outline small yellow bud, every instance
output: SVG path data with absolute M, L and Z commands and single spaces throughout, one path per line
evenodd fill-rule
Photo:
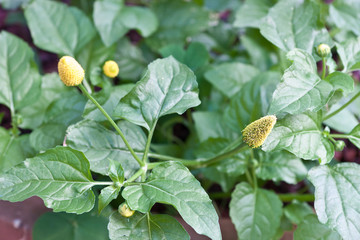
M 330 54 L 331 50 L 329 46 L 330 45 L 324 44 L 320 44 L 317 48 L 317 53 L 321 58 L 325 58 L 326 57 Z
M 103 71 L 106 76 L 112 78 L 116 77 L 117 76 L 119 72 L 119 68 L 116 62 L 111 60 L 107 61 L 106 61 L 103 67 Z
M 261 118 L 251 123 L 242 130 L 243 136 L 243 141 L 249 145 L 250 147 L 255 148 L 260 147 L 264 142 L 270 133 L 275 124 L 277 119 L 275 115 L 270 115 Z
M 135 211 L 130 209 L 130 208 L 125 202 L 123 203 L 119 206 L 118 211 L 122 216 L 127 217 L 127 218 L 132 216 L 133 215 Z
M 78 62 L 72 57 L 68 56 L 64 56 L 59 60 L 58 65 L 58 70 L 60 78 L 65 85 L 68 86 L 75 86 L 79 85 L 83 81 L 85 73 L 84 70 Z

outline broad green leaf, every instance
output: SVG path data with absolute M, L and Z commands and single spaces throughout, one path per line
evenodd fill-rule
M 23 4 L 29 1 L 30 0 L 1 0 L 0 2 L 1 6 L 5 9 L 15 9 L 22 5 Z
M 309 171 L 308 178 L 315 187 L 315 209 L 320 222 L 337 231 L 343 239 L 351 239 L 355 240 L 360 238 L 360 228 L 359 224 L 360 218 L 360 166 L 355 163 L 342 163 L 331 167 L 327 165 L 319 166 L 313 168 Z
M 103 64 L 106 60 L 111 59 L 114 54 L 115 49 L 117 45 L 114 44 L 108 47 L 103 44 L 99 35 L 98 35 L 92 39 L 76 56 L 76 59 L 81 65 L 85 71 L 86 77 L 86 79 L 89 79 L 91 71 L 97 67 L 102 67 Z
M 153 169 L 152 173 L 149 177 L 146 182 L 141 183 L 127 187 L 123 190 L 122 195 L 126 200 L 130 208 L 144 213 L 149 212 L 153 205 L 157 202 L 166 203 L 174 206 L 182 217 L 197 233 L 205 235 L 213 239 L 221 239 L 221 234 L 217 214 L 207 194 L 196 179 L 187 168 L 177 162 L 166 162 Z
M 340 240 L 342 239 L 338 233 L 332 230 L 328 227 L 325 225 L 320 223 L 316 216 L 316 215 L 313 214 L 308 216 L 304 219 L 304 221 L 299 224 L 294 232 L 294 240 Z
M 285 71 L 281 82 L 278 86 L 273 95 L 273 100 L 270 106 L 269 113 L 272 114 L 287 113 L 294 114 L 301 113 L 308 110 L 311 111 L 317 111 L 325 105 L 333 94 L 334 88 L 329 82 L 322 80 L 317 74 L 316 62 L 311 55 L 300 49 L 294 49 L 287 54 L 287 58 L 292 61 L 292 65 Z
M 360 37 L 356 38 L 351 38 L 345 41 L 346 42 L 338 43 L 336 44 L 337 50 L 338 53 L 342 62 L 344 69 L 342 71 L 347 72 L 355 70 L 360 69 Z
M 325 28 L 321 28 L 318 24 L 320 12 L 320 8 L 318 4 L 311 0 L 295 1 L 282 0 L 270 9 L 268 15 L 264 18 L 260 24 L 260 30 L 262 35 L 275 45 L 286 52 L 294 49 L 295 48 L 299 48 L 304 50 L 308 53 L 314 52 L 314 48 L 318 46 L 321 43 L 325 43 L 331 46 L 333 44 L 329 34 Z
M 305 202 L 293 201 L 293 202 L 285 207 L 284 208 L 284 213 L 287 218 L 291 220 L 291 222 L 297 225 L 299 225 L 302 221 L 303 223 L 304 218 L 309 215 L 314 215 L 314 212 L 312 208 Z
M 227 125 L 235 131 L 240 134 L 242 130 L 249 124 L 265 115 L 268 106 L 266 106 L 267 100 L 263 101 L 264 98 L 266 98 L 266 86 L 270 84 L 274 86 L 279 81 L 276 79 L 280 79 L 280 75 L 275 72 L 266 72 L 256 76 L 249 82 L 245 83 L 239 92 L 232 97 L 229 105 L 225 110 L 224 115 L 224 119 Z
M 214 166 L 207 167 L 202 170 L 202 174 L 208 179 L 215 182 L 220 184 L 224 192 L 230 191 L 236 182 L 236 181 L 240 175 L 244 174 L 247 168 L 247 157 L 248 157 L 246 153 L 240 153 L 223 160 Z M 197 158 L 209 159 L 218 155 L 226 151 L 227 147 L 233 142 L 229 140 L 221 138 L 210 138 L 205 141 L 201 143 L 200 147 L 196 150 L 195 154 Z
M 185 51 L 182 46 L 177 44 L 171 44 L 164 47 L 159 50 L 162 56 L 163 57 L 167 57 L 172 55 L 174 58 L 183 63 L 189 67 L 194 71 L 198 70 L 199 68 L 203 67 L 208 63 L 209 59 L 209 54 L 206 48 L 202 43 L 196 42 L 192 42 Z
M 117 43 L 116 50 L 114 54 L 114 61 L 116 61 L 119 67 L 119 77 L 122 79 L 127 79 L 137 81 L 146 68 L 147 62 L 143 54 L 141 49 L 137 46 L 133 45 L 127 38 L 123 38 Z
M 303 113 L 305 114 L 293 115 L 289 115 L 283 119 L 279 120 L 274 127 L 262 146 L 263 151 L 272 151 L 284 149 L 292 153 L 298 157 L 307 160 L 320 160 L 322 165 L 331 161 L 334 155 L 334 146 L 328 139 L 323 136 L 319 116 L 315 113 Z
M 36 46 L 42 49 L 62 55 L 68 55 L 73 56 L 81 50 L 96 34 L 95 28 L 89 18 L 80 10 L 74 7 L 69 7 L 63 3 L 53 1 L 41 0 L 37 0 L 28 5 L 25 9 L 25 16 L 29 26 L 32 37 Z
M 345 133 L 349 133 L 350 132 L 359 124 L 358 120 L 354 114 L 350 110 L 346 108 L 341 111 L 332 117 L 324 121 L 324 124 L 335 130 L 339 132 Z M 334 111 L 338 109 L 344 104 L 345 104 L 345 101 L 340 101 L 340 102 L 333 105 L 331 107 L 328 112 L 328 113 L 332 113 Z M 347 99 L 348 100 L 351 98 Z
M 17 110 L 35 101 L 40 93 L 41 79 L 37 69 L 35 66 L 34 54 L 31 48 L 21 39 L 3 30 L 0 34 L 0 78 L 1 91 L 0 92 L 0 104 L 6 105 L 10 110 L 13 115 L 16 109 Z
M 90 162 L 90 169 L 95 172 L 105 175 L 109 175 L 108 168 L 109 170 L 110 159 L 119 162 L 122 166 L 125 172 L 125 176 L 128 177 L 138 169 L 139 165 L 133 157 L 120 136 L 114 131 L 109 130 L 100 124 L 89 120 L 84 120 L 68 128 L 66 136 L 66 142 L 68 146 L 83 152 Z M 141 128 L 122 120 L 118 125 L 123 132 L 127 140 L 139 157 L 140 159 L 142 156 L 142 152 L 145 150 L 146 138 Z
M 340 90 L 346 95 L 350 93 L 354 90 L 354 79 L 347 74 L 340 72 L 334 72 L 330 74 L 325 78 L 325 81 L 329 82 L 332 86 L 333 85 L 334 90 Z
M 77 122 L 81 120 L 81 115 L 83 111 L 85 104 L 85 97 L 76 92 L 68 92 L 67 94 L 63 93 L 60 98 L 53 102 L 46 110 L 44 118 L 44 122 L 41 126 L 37 128 L 30 134 L 30 138 L 32 147 L 38 151 L 42 151 L 56 146 L 62 144 L 65 136 L 65 131 L 68 126 Z
M 162 116 L 174 113 L 182 114 L 189 108 L 200 105 L 200 101 L 198 97 L 198 86 L 194 73 L 186 66 L 178 62 L 172 56 L 164 59 L 159 59 L 149 64 L 148 69 L 143 77 L 127 95 L 121 99 L 115 110 L 113 116 L 123 118 L 138 125 L 142 126 L 149 130 L 154 128 L 158 119 Z
M 142 36 L 147 37 L 153 33 L 157 29 L 158 23 L 157 19 L 153 12 L 149 9 L 140 7 L 129 6 L 125 6 L 123 0 L 99 0 L 94 3 L 94 9 L 93 16 L 96 27 L 102 39 L 106 46 L 110 46 L 117 41 L 122 37 L 131 29 L 138 29 Z
M 205 72 L 205 77 L 211 84 L 225 95 L 225 96 L 230 97 L 234 96 L 241 88 L 245 83 L 250 81 L 254 77 L 259 74 L 259 70 L 254 67 L 253 66 L 241 63 L 224 63 L 219 65 L 218 65 L 209 70 Z
M 20 139 L 15 137 L 15 136 L 10 135 L 8 131 L 0 126 L 0 172 L 4 172 L 6 171 L 17 164 L 25 160 L 25 156 L 24 156 L 21 144 Z
M 257 28 L 261 27 L 262 19 L 267 16 L 269 10 L 273 5 L 276 2 L 272 0 L 246 0 L 242 5 L 236 12 L 234 24 L 235 27 L 253 27 Z
M 89 213 L 80 215 L 61 213 L 53 213 L 49 212 L 42 215 L 35 223 L 33 229 L 33 239 L 36 240 L 45 240 L 43 239 L 60 240 L 68 239 L 75 240 L 104 240 L 109 239 L 108 237 L 107 224 L 108 220 L 104 217 Z
M 111 114 L 121 98 L 125 96 L 134 86 L 133 84 L 123 84 L 123 85 L 111 87 L 110 91 L 111 91 L 109 95 L 107 93 L 104 89 L 96 96 L 96 98 L 101 105 L 108 114 Z M 96 105 L 91 102 L 93 101 L 88 100 L 85 106 L 84 112 L 83 115 L 84 118 L 89 119 L 96 121 L 104 121 L 108 120 L 106 118 L 96 106 Z
M 358 2 L 357 5 L 358 6 L 354 6 L 355 3 L 347 3 L 347 1 L 339 0 L 332 2 L 329 7 L 329 15 L 333 22 L 338 28 L 345 29 L 351 31 L 357 35 L 358 37 L 360 34 L 360 29 L 359 25 L 360 15 L 358 11 L 360 6 Z
M 293 155 L 285 151 L 278 151 L 264 154 L 260 157 L 258 169 L 257 167 L 256 171 L 256 175 L 260 178 L 266 180 L 280 181 L 284 181 L 290 184 L 295 184 L 304 179 L 307 173 L 307 169 L 300 159 Z
M 80 214 L 81 213 L 89 211 L 93 208 L 95 201 L 94 193 L 90 189 L 94 184 L 89 168 L 89 163 L 84 154 L 80 152 L 67 147 L 59 147 L 49 150 L 32 158 L 27 158 L 24 162 L 17 165 L 0 175 L 0 199 L 13 202 L 18 201 L 22 201 L 32 196 L 38 196 L 43 199 L 46 206 L 56 211 L 66 211 Z M 88 206 L 85 210 L 83 205 Z
M 120 187 L 117 187 L 113 185 L 111 186 L 109 186 L 102 189 L 98 198 L 99 199 L 98 206 L 98 211 L 100 214 L 102 210 L 113 200 L 117 198 L 121 189 Z
M 216 138 L 235 139 L 238 135 L 238 134 L 228 127 L 224 121 L 223 120 L 222 115 L 216 112 L 209 112 L 197 111 L 192 114 L 195 123 L 195 127 L 197 135 L 200 141 L 200 142 L 204 142 L 206 140 L 210 138 Z
M 354 127 L 354 128 L 348 135 L 348 139 L 358 148 L 360 148 L 360 124 L 358 124 L 358 125 Z
M 230 204 L 230 216 L 234 224 L 238 234 L 238 239 L 248 239 L 267 240 L 272 238 L 276 233 L 277 228 L 279 227 L 282 214 L 282 203 L 275 193 L 262 189 L 254 189 L 247 183 L 244 182 L 237 185 L 232 195 L 232 198 Z
M 162 214 L 150 214 L 152 213 L 143 214 L 136 212 L 132 217 L 128 218 L 122 216 L 116 212 L 110 216 L 110 218 L 108 226 L 109 234 L 111 240 L 151 240 L 155 239 L 170 240 L 189 240 L 190 238 L 188 234 L 181 225 L 176 219 L 168 215 Z
M 208 28 L 210 20 L 210 13 L 206 10 L 193 2 L 179 1 L 154 1 L 151 7 L 158 19 L 159 26 L 156 32 L 151 36 L 145 39 L 146 43 L 155 51 L 169 44 L 178 44 L 183 45 L 187 37 L 190 37 Z
M 35 129 L 41 125 L 45 117 L 46 110 L 50 104 L 61 97 L 68 92 L 76 92 L 76 90 L 65 86 L 56 73 L 47 74 L 42 76 L 41 90 L 41 94 L 37 100 L 37 101 L 32 104 L 26 106 L 19 111 L 19 113 L 22 118 L 22 122 L 19 126 L 26 129 Z

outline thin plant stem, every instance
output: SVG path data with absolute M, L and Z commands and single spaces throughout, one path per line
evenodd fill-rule
M 147 162 L 148 155 L 151 143 L 155 128 L 156 123 L 156 121 L 151 129 L 150 127 L 150 129 L 147 140 L 144 153 L 142 158 L 142 162 L 145 163 Z
M 100 182 L 93 182 L 92 184 L 93 186 L 98 185 L 112 185 L 115 183 L 111 181 L 112 182 L 102 182 L 98 181 Z
M 115 129 L 121 137 L 127 147 L 135 159 L 139 164 L 142 168 L 144 165 L 144 164 L 136 154 L 126 139 L 124 135 L 120 129 L 114 121 L 109 115 L 103 108 L 89 93 L 82 84 L 78 85 L 78 86 L 81 90 L 86 96 L 86 97 L 90 99 L 103 114 L 107 119 L 110 123 Z
M 322 79 L 325 79 L 326 73 L 326 58 L 322 58 Z
M 360 91 L 354 96 L 346 103 L 338 109 L 324 117 L 323 120 L 324 121 L 332 117 L 343 110 L 344 109 L 354 101 L 360 96 Z
M 246 177 L 248 182 L 250 183 L 250 185 L 254 187 L 254 183 L 250 174 L 248 170 L 249 169 L 246 169 L 245 174 Z
M 345 134 L 329 134 L 329 137 L 336 138 L 340 138 L 347 139 L 352 136 Z
M 128 183 L 130 183 L 134 181 L 143 174 L 144 170 L 143 168 L 140 168 L 138 171 L 127 180 L 124 182 L 124 186 L 125 185 Z
M 291 201 L 296 200 L 304 202 L 312 202 L 316 199 L 315 198 L 313 194 L 278 194 L 278 198 L 279 197 L 281 201 L 286 202 L 293 202 Z

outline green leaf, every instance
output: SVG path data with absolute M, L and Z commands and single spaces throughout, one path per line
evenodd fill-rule
M 80 214 L 89 211 L 93 208 L 95 201 L 94 193 L 90 189 L 93 185 L 93 180 L 89 168 L 89 162 L 82 153 L 67 147 L 58 147 L 49 150 L 33 158 L 27 158 L 24 162 L 17 165 L 0 175 L 0 198 L 11 202 L 22 201 L 32 196 L 38 196 L 43 199 L 46 206 L 53 209 L 55 212 L 59 211 L 63 211 Z
M 264 154 L 260 157 L 259 165 L 256 171 L 256 175 L 260 178 L 266 180 L 280 181 L 284 181 L 290 184 L 295 184 L 304 179 L 307 173 L 307 169 L 300 159 L 293 155 L 285 151 L 279 151 L 275 152 Z
M 103 44 L 99 35 L 98 35 L 92 39 L 76 56 L 77 61 L 79 62 L 85 71 L 86 77 L 86 79 L 89 79 L 91 71 L 97 67 L 102 67 L 102 65 L 106 60 L 111 59 L 116 47 L 116 45 L 114 44 L 108 47 Z
M 354 79 L 347 74 L 340 72 L 333 72 L 325 78 L 325 81 L 329 82 L 332 86 L 333 85 L 334 90 L 340 90 L 346 95 L 350 93 L 354 90 Z
M 204 76 L 211 84 L 227 97 L 231 97 L 235 95 L 241 88 L 245 83 L 250 81 L 254 77 L 259 74 L 259 70 L 254 67 L 253 66 L 241 63 L 225 63 L 218 65 L 209 70 L 205 72 Z
M 122 79 L 127 79 L 137 81 L 146 68 L 147 62 L 141 50 L 138 46 L 132 44 L 127 38 L 123 38 L 117 43 L 116 50 L 114 54 L 114 61 L 116 61 L 119 67 L 119 77 Z
M 156 17 L 153 12 L 149 9 L 140 7 L 132 7 L 124 6 L 123 0 L 104 0 L 100 1 L 95 1 L 94 6 L 93 18 L 97 29 L 102 39 L 106 46 L 110 46 L 117 41 L 122 37 L 131 29 L 135 29 L 139 30 L 142 36 L 147 37 L 153 33 L 158 27 L 158 22 Z
M 359 124 L 349 133 L 348 138 L 351 142 L 352 143 L 358 148 L 360 148 L 360 124 Z
M 21 145 L 20 139 L 15 137 L 15 136 L 9 134 L 9 132 L 5 129 L 1 127 L 0 128 L 0 172 L 4 172 L 6 171 L 17 164 L 25 160 L 25 158 Z
M 292 153 L 298 157 L 307 160 L 321 160 L 321 164 L 325 164 L 331 161 L 334 155 L 334 146 L 328 139 L 323 136 L 321 127 L 320 126 L 320 116 L 312 113 L 305 113 L 307 114 L 289 115 L 283 119 L 279 120 L 274 127 L 262 146 L 263 151 L 272 151 L 284 149 Z
M 121 184 L 124 182 L 124 171 L 120 163 L 116 161 L 112 160 L 110 160 L 109 169 L 109 174 L 108 174 L 112 181 L 116 183 L 117 182 Z
M 330 35 L 325 28 L 319 26 L 318 24 L 320 12 L 320 8 L 318 4 L 311 0 L 297 1 L 292 1 L 282 0 L 270 9 L 268 14 L 262 21 L 260 25 L 260 30 L 262 35 L 275 45 L 286 52 L 294 49 L 295 48 L 299 48 L 304 50 L 308 53 L 313 53 L 316 47 L 321 43 L 325 43 L 331 46 L 333 45 Z
M 0 44 L 1 48 L 0 53 L 0 83 L 1 87 L 0 96 L 0 104 L 3 104 L 9 107 L 12 114 L 17 110 L 35 101 L 40 93 L 41 80 L 37 68 L 35 67 L 34 54 L 30 47 L 21 39 L 3 30 L 0 34 Z
M 205 177 L 210 180 L 220 184 L 224 192 L 230 191 L 236 182 L 236 181 L 240 175 L 244 174 L 247 168 L 247 157 L 248 157 L 246 153 L 238 153 L 238 154 L 223 160 L 219 163 L 217 165 L 204 168 L 202 172 Z M 227 148 L 232 142 L 231 140 L 220 138 L 210 138 L 205 141 L 201 143 L 200 147 L 196 150 L 195 154 L 197 158 L 201 158 L 205 159 L 214 157 L 224 152 Z
M 151 7 L 158 19 L 159 26 L 156 32 L 151 36 L 145 39 L 146 42 L 152 50 L 156 51 L 169 44 L 178 44 L 183 45 L 187 37 L 190 37 L 208 28 L 210 20 L 210 12 L 193 2 L 177 1 L 155 1 Z M 192 18 L 196 15 L 196 19 Z
M 320 222 L 327 225 L 331 228 L 335 229 L 344 239 L 356 239 L 360 238 L 360 229 L 358 223 L 360 220 L 360 191 L 359 187 L 360 179 L 360 166 L 355 163 L 342 163 L 331 167 L 327 165 L 314 167 L 309 171 L 308 178 L 315 187 L 315 209 Z
M 319 166 L 313 168 L 309 171 L 308 178 L 313 184 L 315 187 L 315 209 L 320 222 L 327 225 L 331 228 L 336 230 L 342 237 L 344 239 L 351 239 L 355 240 L 360 238 L 360 228 L 358 224 L 360 220 L 360 166 L 355 163 L 342 163 L 331 167 L 327 165 Z
M 230 104 L 228 106 L 225 110 L 224 115 L 224 119 L 227 125 L 235 131 L 240 134 L 242 129 L 252 122 L 264 116 L 267 111 L 267 101 L 263 99 L 266 98 L 267 93 L 266 89 L 267 85 L 271 85 L 275 86 L 280 78 L 279 74 L 275 72 L 266 72 L 260 74 L 255 77 L 249 82 L 245 83 L 239 92 L 231 98 Z
M 356 38 L 350 38 L 344 42 L 336 44 L 338 54 L 339 54 L 341 60 L 344 67 L 343 71 L 345 72 L 349 72 L 355 70 L 360 69 L 360 37 Z
M 105 175 L 109 174 L 108 170 L 109 170 L 110 159 L 119 162 L 125 170 L 125 176 L 128 177 L 137 170 L 139 166 L 121 138 L 116 132 L 109 130 L 100 124 L 89 120 L 84 120 L 68 128 L 66 136 L 66 143 L 73 148 L 83 152 L 90 162 L 90 169 L 95 172 Z M 146 137 L 141 128 L 126 121 L 118 122 L 118 127 L 122 130 L 127 140 L 137 154 L 141 159 L 146 143 Z
M 353 5 L 357 3 L 348 2 L 350 3 L 345 2 L 347 1 L 338 0 L 331 3 L 329 7 L 329 15 L 333 22 L 338 28 L 347 30 L 351 31 L 357 35 L 358 37 L 360 34 L 360 29 L 359 25 L 360 15 L 358 11 L 360 6 L 359 5 L 355 6 Z
M 323 107 L 328 102 L 334 91 L 333 87 L 329 82 L 322 80 L 317 74 L 317 70 L 315 61 L 311 55 L 300 49 L 294 49 L 287 54 L 287 58 L 293 62 L 291 66 L 285 71 L 281 82 L 278 86 L 273 95 L 273 100 L 270 106 L 269 113 L 271 114 L 286 113 L 294 114 L 301 113 L 308 110 L 311 111 L 317 111 Z
M 62 93 L 62 97 L 55 101 L 48 107 L 44 117 L 44 123 L 30 134 L 30 140 L 32 147 L 38 151 L 42 151 L 56 146 L 62 144 L 65 136 L 65 131 L 68 126 L 81 120 L 81 114 L 83 111 L 85 103 L 85 97 L 76 92 Z
M 210 138 L 216 138 L 235 139 L 238 135 L 238 134 L 228 127 L 226 123 L 223 120 L 222 115 L 216 112 L 209 112 L 197 111 L 192 114 L 195 123 L 195 127 L 197 135 L 200 141 L 200 142 L 204 142 L 206 140 Z
M 304 218 L 309 215 L 314 215 L 313 209 L 305 202 L 303 202 L 293 201 L 293 202 L 285 207 L 284 208 L 284 213 L 287 218 L 291 220 L 291 222 L 297 225 L 299 225 L 302 221 L 303 223 Z
M 96 34 L 95 28 L 89 18 L 80 10 L 74 7 L 69 7 L 65 4 L 59 2 L 42 0 L 37 0 L 28 5 L 25 9 L 25 16 L 29 26 L 32 37 L 36 46 L 42 49 L 62 55 L 68 55 L 73 56 L 83 48 Z
M 10 9 L 12 10 L 17 8 L 23 4 L 29 1 L 30 0 L 3 0 L 0 2 L 3 8 L 8 10 Z
M 358 120 L 352 112 L 348 109 L 344 109 L 338 113 L 330 118 L 324 121 L 323 123 L 327 126 L 328 126 L 332 129 L 338 131 L 338 132 L 347 133 L 351 132 L 358 124 Z M 340 108 L 347 101 L 340 101 L 340 102 L 333 105 L 331 107 L 328 112 L 329 113 L 330 113 Z
M 143 214 L 136 212 L 132 217 L 128 218 L 121 216 L 119 213 L 115 212 L 110 217 L 108 228 L 109 230 L 109 235 L 111 240 L 150 240 L 154 239 L 171 240 L 189 240 L 190 238 L 188 234 L 184 229 L 180 223 L 174 218 L 168 215 L 160 214 L 154 215 L 150 213 Z
M 19 114 L 22 118 L 22 122 L 19 126 L 26 129 L 37 129 L 42 123 L 44 121 L 46 110 L 51 103 L 60 98 L 67 92 L 76 92 L 76 90 L 65 86 L 56 73 L 47 74 L 42 76 L 41 90 L 41 94 L 37 100 L 37 101 L 32 104 L 27 105 L 19 111 Z
M 113 200 L 117 198 L 121 189 L 120 187 L 117 187 L 113 185 L 111 186 L 109 186 L 102 189 L 98 198 L 99 199 L 98 206 L 98 212 L 101 213 L 104 208 Z
M 232 195 L 232 198 L 230 204 L 230 216 L 234 224 L 238 234 L 238 239 L 248 239 L 267 240 L 272 238 L 276 233 L 277 228 L 279 227 L 282 214 L 282 203 L 275 193 L 262 189 L 254 189 L 247 183 L 244 182 L 237 185 Z
M 89 213 L 80 215 L 61 213 L 54 213 L 50 212 L 42 215 L 35 223 L 33 229 L 33 240 L 42 240 L 46 239 L 59 240 L 67 239 L 76 240 L 96 240 L 103 239 L 101 240 L 109 239 L 108 237 L 107 224 L 108 220 L 102 216 L 98 216 Z
M 174 206 L 182 217 L 197 233 L 205 235 L 213 239 L 221 239 L 221 234 L 217 214 L 207 194 L 196 179 L 190 172 L 188 169 L 178 162 L 166 162 L 153 169 L 152 173 L 149 177 L 146 182 L 140 183 L 136 185 L 126 187 L 121 194 L 126 200 L 130 208 L 144 213 L 149 212 L 152 206 L 157 202 L 166 203 Z
M 145 127 L 147 130 L 154 128 L 158 119 L 162 116 L 174 113 L 182 114 L 189 108 L 200 105 L 200 101 L 198 97 L 198 87 L 194 73 L 186 66 L 178 62 L 172 56 L 164 59 L 159 59 L 149 64 L 148 69 L 143 77 L 127 95 L 121 99 L 114 112 L 113 116 L 123 118 L 138 125 Z
M 110 90 L 111 91 L 109 95 L 108 94 L 106 89 L 100 92 L 99 93 L 96 97 L 96 98 L 101 105 L 108 114 L 111 114 L 121 98 L 122 98 L 135 86 L 132 84 L 123 84 L 119 86 L 112 86 Z M 84 118 L 89 119 L 96 121 L 104 121 L 108 120 L 106 118 L 91 100 L 88 100 L 85 106 L 84 112 L 83 115 Z
M 310 240 L 340 240 L 342 239 L 338 233 L 332 230 L 325 225 L 320 223 L 317 218 L 316 215 L 313 214 L 308 216 L 304 219 L 304 221 L 299 224 L 294 232 L 294 240 L 305 240 L 303 239 Z
M 275 2 L 276 1 L 270 0 L 246 0 L 242 5 L 236 12 L 234 24 L 235 27 L 253 27 L 257 28 L 261 27 L 262 19 L 267 16 L 269 10 Z

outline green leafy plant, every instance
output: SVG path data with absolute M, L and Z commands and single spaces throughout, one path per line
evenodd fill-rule
M 11 9 L 23 6 L 21 10 L 36 47 L 59 56 L 58 73 L 41 74 L 37 54 L 24 40 L 6 31 L 0 32 L 0 103 L 9 109 L 11 128 L 0 127 L 0 199 L 14 202 L 38 195 L 53 212 L 45 214 L 36 222 L 33 232 L 34 239 L 62 238 L 73 239 L 190 239 L 189 235 L 173 215 L 177 214 L 198 233 L 215 240 L 222 239 L 219 217 L 228 211 L 240 239 L 272 240 L 281 238 L 285 231 L 293 231 L 294 239 L 360 239 L 360 166 L 354 162 L 342 162 L 335 158 L 335 152 L 345 152 L 350 148 L 360 148 L 360 104 L 357 72 L 360 68 L 359 5 L 356 1 L 338 0 L 328 3 L 318 0 L 289 1 L 285 0 L 205 1 L 173 1 L 169 0 L 141 1 L 97 0 L 87 1 L 74 0 L 67 4 L 51 0 L 15 1 L 2 0 L 2 7 Z M 55 223 L 51 230 L 45 226 L 49 221 Z

